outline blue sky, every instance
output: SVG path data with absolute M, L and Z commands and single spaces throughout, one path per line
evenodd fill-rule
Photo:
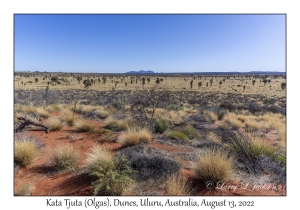
M 285 15 L 155 15 L 22 15 L 14 15 L 14 37 L 15 71 L 82 72 L 115 73 L 123 73 L 128 71 L 149 70 L 156 72 L 212 72 L 235 71 L 245 72 L 252 71 L 285 71 Z

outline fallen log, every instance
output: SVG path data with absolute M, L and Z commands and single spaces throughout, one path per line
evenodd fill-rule
M 15 134 L 16 133 L 19 132 L 27 126 L 29 125 L 33 125 L 39 127 L 43 128 L 41 129 L 43 130 L 47 133 L 49 133 L 49 131 L 48 127 L 47 127 L 42 124 L 37 123 L 23 117 L 19 117 L 16 119 L 21 120 L 25 122 L 21 123 L 17 129 L 14 129 Z

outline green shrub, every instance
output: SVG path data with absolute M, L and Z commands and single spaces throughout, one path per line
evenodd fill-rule
M 158 118 L 152 118 L 151 121 L 153 125 L 154 131 L 156 133 L 162 133 L 166 131 L 169 127 L 169 123 L 166 119 Z
M 170 131 L 167 136 L 172 139 L 179 139 L 187 141 L 189 140 L 188 136 L 183 133 L 179 131 Z
M 286 156 L 283 151 L 281 151 L 277 148 L 261 140 L 253 140 L 252 142 L 253 152 L 256 157 L 262 156 L 266 156 L 271 158 L 274 161 L 280 164 L 281 167 L 285 167 L 286 165 Z
M 192 136 L 196 138 L 200 138 L 200 135 L 195 128 L 191 125 L 188 125 L 184 127 L 184 132 L 183 130 L 184 134 L 186 134 L 188 136 Z
M 99 160 L 95 166 L 94 164 L 94 171 L 93 171 L 89 174 L 97 179 L 91 183 L 94 187 L 94 195 L 121 195 L 123 191 L 129 184 L 133 183 L 133 181 L 130 177 L 130 175 L 135 172 L 130 168 L 129 163 L 125 157 L 124 155 L 117 158 L 113 158 L 113 164 L 109 161 L 103 161 Z
M 119 110 L 124 110 L 125 108 L 125 104 L 120 100 L 115 100 L 117 101 L 113 101 L 112 104 L 113 107 Z

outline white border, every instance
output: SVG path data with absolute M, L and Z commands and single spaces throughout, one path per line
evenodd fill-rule
M 299 105 L 296 92 L 299 87 L 297 84 L 299 76 L 299 28 L 300 22 L 298 5 L 296 1 L 264 1 L 260 0 L 242 1 L 207 0 L 203 1 L 197 0 L 190 1 L 162 0 L 143 1 L 137 0 L 99 1 L 71 1 L 53 0 L 49 1 L 31 0 L 27 1 L 21 0 L 7 1 L 9 0 L 2 0 L 0 3 L 0 26 L 1 30 L 0 49 L 1 80 L 0 85 L 0 89 L 2 98 L 1 109 L 1 146 L 2 151 L 0 160 L 1 172 L 0 205 L 5 209 L 30 207 L 30 209 L 42 209 L 46 207 L 46 197 L 13 197 L 13 146 L 12 142 L 13 136 L 13 38 L 13 15 L 16 13 L 111 13 L 165 13 L 195 13 L 199 14 L 220 13 L 287 13 L 287 88 L 288 92 L 287 105 L 287 124 L 288 168 L 287 172 L 288 176 L 287 197 L 226 197 L 229 200 L 254 200 L 256 208 L 260 209 L 273 207 L 277 208 L 291 206 L 297 206 L 297 192 L 299 184 L 296 179 L 299 171 L 298 163 L 296 163 L 299 143 L 297 129 L 299 129 L 299 123 L 297 120 Z M 211 200 L 223 200 L 225 197 L 197 197 L 200 200 L 204 199 Z M 138 200 L 142 197 L 128 197 L 129 200 Z M 150 197 L 159 200 L 166 200 L 166 197 Z M 86 197 L 79 197 L 83 201 Z M 65 197 L 59 197 L 61 201 Z

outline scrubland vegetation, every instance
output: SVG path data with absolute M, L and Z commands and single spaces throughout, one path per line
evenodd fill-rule
M 285 185 L 286 181 L 286 115 L 285 80 L 282 75 L 231 75 L 213 76 L 203 75 L 165 76 L 135 75 L 99 75 L 59 74 L 39 73 L 35 74 L 15 73 L 14 117 L 15 129 L 22 123 L 18 118 L 22 117 L 47 126 L 50 132 L 41 139 L 28 135 L 40 132 L 37 128 L 25 127 L 22 132 L 15 133 L 14 145 L 14 160 L 17 167 L 30 170 L 30 166 L 41 152 L 49 158 L 45 163 L 53 173 L 62 173 L 87 174 L 91 179 L 90 183 L 93 187 L 93 195 L 197 195 L 198 183 L 226 181 L 242 181 L 253 180 L 253 177 L 263 177 L 269 183 Z M 52 140 L 54 133 L 64 133 L 60 144 L 48 148 L 40 142 Z M 33 189 L 33 185 L 16 188 L 15 195 L 27 194 Z M 81 151 L 85 141 L 93 141 L 93 145 Z M 39 82 L 27 83 L 37 77 Z M 187 176 L 183 170 L 188 170 L 192 174 Z

